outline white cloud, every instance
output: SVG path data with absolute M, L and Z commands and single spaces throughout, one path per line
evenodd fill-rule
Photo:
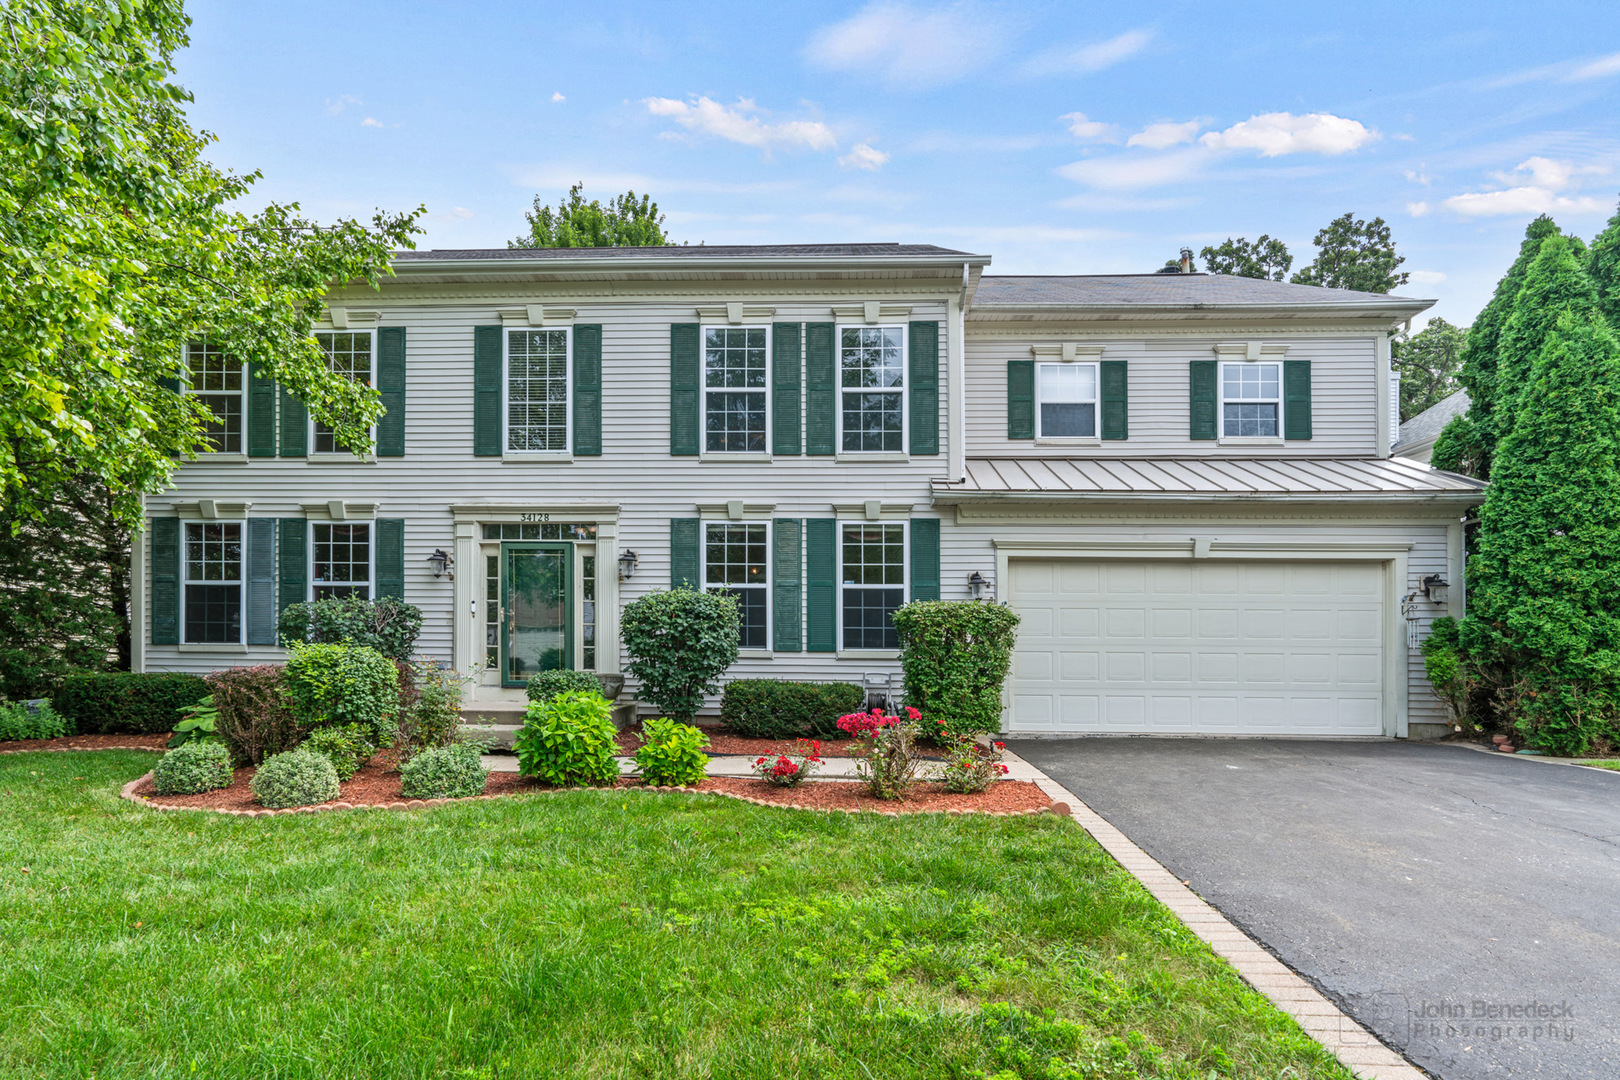
M 879 169 L 890 160 L 890 155 L 863 142 L 855 145 L 848 155 L 839 158 L 838 163 L 843 166 L 875 171 Z
M 550 100 L 555 103 L 560 103 L 566 100 L 565 96 L 560 92 L 554 92 L 551 96 Z
M 725 106 L 707 97 L 700 97 L 690 102 L 667 98 L 649 98 L 643 101 L 651 115 L 673 119 L 687 130 L 758 148 L 767 152 L 776 147 L 836 150 L 837 141 L 830 127 L 819 121 L 788 121 L 773 124 L 765 122 L 755 115 L 761 111 L 751 99 L 740 99 L 735 106 Z
M 361 126 L 379 128 L 385 127 L 383 123 L 375 118 L 371 117 L 366 117 L 361 122 Z
M 1138 146 L 1155 150 L 1164 149 L 1180 144 L 1192 142 L 1201 125 L 1199 121 L 1194 120 L 1181 123 L 1165 122 L 1151 124 L 1129 138 L 1126 145 L 1132 147 Z
M 1447 280 L 1447 275 L 1442 272 L 1434 271 L 1414 270 L 1409 272 L 1410 281 L 1419 284 L 1441 284 Z
M 1420 166 L 1418 170 L 1406 170 L 1404 173 L 1405 178 L 1410 182 L 1419 184 L 1424 186 L 1428 186 L 1432 184 L 1432 177 L 1428 174 L 1423 166 Z
M 1417 218 L 1426 216 L 1430 210 L 1430 205 L 1427 201 L 1407 202 L 1406 208 L 1410 216 Z
M 1060 175 L 1096 188 L 1125 190 L 1167 185 L 1185 180 L 1195 175 L 1211 157 L 1206 151 L 1196 148 L 1151 156 L 1123 155 L 1079 161 L 1060 167 L 1058 171 Z
M 1357 121 L 1323 113 L 1315 113 L 1298 116 L 1285 112 L 1257 115 L 1219 132 L 1207 132 L 1199 141 L 1215 150 L 1256 149 L 1263 158 L 1296 153 L 1315 153 L 1335 155 L 1352 151 L 1376 139 L 1378 135 Z
M 335 116 L 340 114 L 349 106 L 363 104 L 362 99 L 354 95 L 345 94 L 335 98 L 325 99 L 326 112 L 327 116 Z
M 1067 122 L 1070 133 L 1078 138 L 1092 140 L 1102 140 L 1113 141 L 1114 126 L 1103 122 L 1090 120 L 1084 113 L 1076 112 L 1061 116 L 1058 120 Z
M 1463 193 L 1444 200 L 1443 206 L 1462 217 L 1525 216 L 1559 213 L 1585 214 L 1604 212 L 1607 208 L 1607 201 L 1577 193 L 1585 177 L 1603 175 L 1609 171 L 1607 166 L 1599 165 L 1578 166 L 1571 162 L 1533 156 L 1510 171 L 1492 174 L 1505 187 L 1499 190 Z
M 1154 31 L 1145 28 L 1128 31 L 1108 40 L 1079 46 L 1067 46 L 1050 49 L 1033 58 L 1025 67 L 1026 73 L 1034 75 L 1045 75 L 1076 71 L 1086 73 L 1101 71 L 1120 63 L 1144 49 L 1155 37 Z
M 1584 81 L 1592 79 L 1608 77 L 1620 74 L 1620 53 L 1614 53 L 1587 63 L 1577 68 L 1567 76 L 1567 81 Z
M 823 68 L 878 76 L 892 85 L 919 88 L 938 86 L 953 82 L 995 61 L 1005 49 L 1009 29 L 1005 17 L 966 0 L 943 7 L 928 9 L 895 0 L 876 0 L 849 18 L 816 31 L 807 49 L 808 60 Z

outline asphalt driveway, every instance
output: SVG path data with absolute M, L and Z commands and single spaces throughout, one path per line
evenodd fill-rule
M 1443 1079 L 1620 1077 L 1620 775 L 1494 757 L 1455 746 L 1375 742 L 1085 738 L 1010 740 L 1009 747 L 1059 781 L 1380 1037 Z

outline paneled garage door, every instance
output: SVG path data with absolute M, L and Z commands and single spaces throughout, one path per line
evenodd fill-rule
M 1011 730 L 1035 732 L 1382 735 L 1383 627 L 1383 563 L 1277 562 L 1015 558 L 1010 561 L 1007 601 L 1022 618 L 1009 686 Z

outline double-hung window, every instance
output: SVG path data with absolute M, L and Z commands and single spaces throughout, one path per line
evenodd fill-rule
M 1222 438 L 1279 438 L 1282 430 L 1281 370 L 1280 363 L 1252 362 L 1226 362 L 1221 364 Z
M 839 338 L 841 440 L 841 452 L 903 452 L 905 423 L 905 329 L 899 326 L 881 327 L 841 327 Z
M 1097 431 L 1098 365 L 1091 363 L 1062 362 L 1037 364 L 1037 437 L 1042 439 L 1059 438 L 1096 438 Z
M 704 332 L 704 451 L 711 453 L 734 452 L 763 452 L 767 450 L 768 334 L 766 327 L 705 327 Z
M 204 425 L 205 440 L 213 453 L 243 453 L 244 411 L 244 375 L 242 362 L 227 355 L 221 347 L 205 340 L 187 345 L 187 359 L 189 392 L 208 408 L 211 417 Z
M 184 638 L 185 643 L 238 643 L 242 642 L 243 524 L 239 522 L 185 522 L 184 527 Z
M 312 527 L 311 564 L 311 580 L 315 600 L 352 596 L 370 600 L 371 568 L 371 536 L 369 523 L 314 523 Z
M 375 384 L 373 337 L 372 331 L 342 331 L 338 332 L 317 332 L 315 337 L 327 355 L 328 366 L 334 373 L 346 376 L 369 387 Z M 336 453 L 349 449 L 338 444 L 331 428 L 317 421 L 314 425 L 313 450 L 318 453 Z
M 569 328 L 550 329 L 515 329 L 507 331 L 506 383 L 507 405 L 505 450 L 518 453 L 566 453 L 569 448 Z
M 848 523 L 840 526 L 841 565 L 842 649 L 898 649 L 897 632 L 892 622 L 892 614 L 904 601 L 906 581 L 905 528 L 904 524 Z
M 704 527 L 704 584 L 707 591 L 724 593 L 736 597 L 740 616 L 740 646 L 745 649 L 764 649 L 768 647 L 769 596 L 767 558 L 769 549 L 767 524 L 761 523 L 707 523 Z

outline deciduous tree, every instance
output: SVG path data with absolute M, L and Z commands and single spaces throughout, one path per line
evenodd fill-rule
M 1400 413 L 1403 422 L 1433 406 L 1458 390 L 1457 373 L 1461 364 L 1461 352 L 1467 330 L 1436 316 L 1418 333 L 1409 337 L 1402 333 L 1391 340 L 1392 364 L 1400 374 Z
M 1283 242 L 1264 234 L 1252 243 L 1243 238 L 1229 238 L 1217 247 L 1205 246 L 1199 253 L 1207 272 L 1283 282 L 1294 260 Z
M 539 195 L 535 196 L 532 210 L 525 213 L 529 232 L 507 243 L 510 249 L 663 246 L 671 242 L 662 228 L 665 218 L 648 195 L 638 197 L 632 190 L 611 198 L 605 206 L 597 200 L 586 201 L 582 195 L 583 183 L 576 183 L 553 211 Z
M 1319 232 L 1313 240 L 1317 256 L 1290 279 L 1294 283 L 1375 293 L 1386 293 L 1407 283 L 1410 275 L 1397 269 L 1405 260 L 1395 250 L 1389 227 L 1380 216 L 1369 221 L 1356 219 L 1352 213 L 1345 213 Z

